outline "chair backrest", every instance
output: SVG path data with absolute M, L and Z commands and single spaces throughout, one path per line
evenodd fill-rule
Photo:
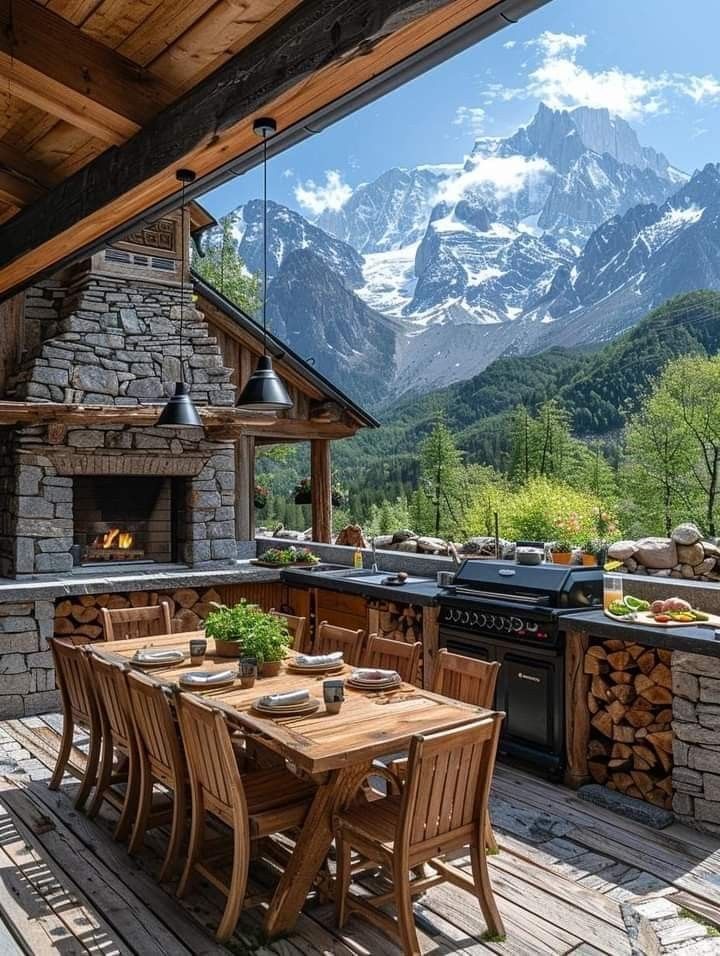
M 55 668 L 56 682 L 60 691 L 66 719 L 71 719 L 86 727 L 93 727 L 97 720 L 97 707 L 93 689 L 89 663 L 84 644 L 74 644 L 70 641 L 54 637 L 50 642 Z
M 109 660 L 91 649 L 89 653 L 90 668 L 104 734 L 109 734 L 114 745 L 127 753 L 134 744 L 133 729 L 127 682 L 128 665 Z
M 193 794 L 193 800 L 200 799 L 205 809 L 213 813 L 229 825 L 248 830 L 247 808 L 244 791 L 233 748 L 227 721 L 222 709 L 210 705 L 193 694 L 181 693 L 175 697 L 182 738 Z
M 346 663 L 355 666 L 359 665 L 362 655 L 365 633 L 363 629 L 354 630 L 331 624 L 323 620 L 317 627 L 312 651 L 316 654 L 325 654 L 339 651 L 343 651 L 343 658 Z
M 404 682 L 415 683 L 418 677 L 418 667 L 422 650 L 421 642 L 407 643 L 387 638 L 382 638 L 374 634 L 369 637 L 364 660 L 364 666 L 396 670 Z
M 306 618 L 285 613 L 271 608 L 269 613 L 282 620 L 286 623 L 289 632 L 293 638 L 293 649 L 299 652 L 303 650 L 303 643 L 306 626 Z
M 435 657 L 432 689 L 435 693 L 491 710 L 494 705 L 494 696 L 500 665 L 498 661 L 489 662 L 452 653 L 442 648 Z
M 473 835 L 473 827 L 479 827 L 481 832 L 486 817 L 489 794 L 500 730 L 504 714 L 496 712 L 477 721 L 446 731 L 416 736 L 412 739 L 408 759 L 406 783 L 403 792 L 397 837 L 400 847 L 413 847 L 423 843 L 431 847 L 434 840 L 449 846 L 454 841 L 461 843 Z
M 143 607 L 113 609 L 101 608 L 104 632 L 104 639 L 108 641 L 147 637 L 162 634 L 168 634 L 172 632 L 172 625 L 169 602 L 161 600 L 158 605 Z
M 185 763 L 178 730 L 168 692 L 163 685 L 136 671 L 131 671 L 127 676 L 129 697 L 137 742 L 143 758 L 147 760 L 153 777 L 175 790 L 182 786 L 185 778 Z

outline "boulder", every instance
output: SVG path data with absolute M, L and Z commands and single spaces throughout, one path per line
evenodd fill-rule
M 608 549 L 608 557 L 615 560 L 624 561 L 628 558 L 635 556 L 638 549 L 636 542 L 628 540 L 621 540 L 610 545 Z
M 396 532 L 392 536 L 392 544 L 399 544 L 412 539 L 416 539 L 418 536 L 414 531 L 407 529 L 403 529 Z
M 417 551 L 417 539 L 407 539 L 397 544 L 397 550 L 405 552 L 416 553 Z
M 444 539 L 427 536 L 422 536 L 417 539 L 417 551 L 422 552 L 436 554 L 447 554 L 448 550 L 447 545 Z
M 705 540 L 701 542 L 704 552 L 706 556 L 711 556 L 715 558 L 720 558 L 720 548 L 716 543 L 709 541 Z
M 697 542 L 690 545 L 677 544 L 677 553 L 679 562 L 693 566 L 693 567 L 704 560 L 705 554 L 701 543 Z
M 627 570 L 631 573 L 635 572 L 638 567 L 638 563 L 633 557 L 629 557 L 624 560 L 624 565 Z
M 360 525 L 348 525 L 341 530 L 338 534 L 335 543 L 338 545 L 350 546 L 356 548 L 367 549 L 369 545 L 362 528 Z
M 701 541 L 702 535 L 696 525 L 690 522 L 686 522 L 676 527 L 673 531 L 671 536 L 673 541 L 677 544 L 682 545 L 691 545 Z
M 672 569 L 678 562 L 676 543 L 671 539 L 650 537 L 642 539 L 637 542 L 637 549 L 634 556 L 639 563 L 650 569 Z
M 375 541 L 375 545 L 377 549 L 385 549 L 391 546 L 393 542 L 393 536 L 388 534 L 383 535 L 376 535 L 374 539 Z
M 493 557 L 495 556 L 495 538 L 491 536 L 479 536 L 468 539 L 459 550 L 466 554 L 475 554 Z M 514 555 L 515 546 L 513 542 L 500 538 L 500 547 L 501 557 L 508 558 Z
M 716 561 L 714 557 L 708 557 L 694 567 L 695 574 L 704 576 L 707 575 L 715 569 Z
M 691 565 L 683 563 L 681 566 L 681 574 L 683 578 L 689 580 L 695 578 L 695 573 L 693 568 Z

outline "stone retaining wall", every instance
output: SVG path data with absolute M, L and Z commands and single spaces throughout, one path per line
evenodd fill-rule
M 0 604 L 0 719 L 28 716 L 58 709 L 60 705 L 59 693 L 55 688 L 53 663 L 47 640 L 53 634 L 54 622 L 54 602 L 45 600 Z
M 676 651 L 672 659 L 674 758 L 673 781 L 674 796 L 673 808 L 680 821 L 714 834 L 720 834 L 720 659 Z

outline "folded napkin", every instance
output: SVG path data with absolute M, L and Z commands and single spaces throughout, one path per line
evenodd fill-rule
M 266 695 L 260 698 L 259 703 L 264 707 L 272 708 L 275 707 L 283 707 L 304 702 L 309 699 L 310 695 L 308 690 L 300 690 L 296 691 Z
M 319 666 L 340 663 L 343 659 L 343 652 L 340 651 L 322 655 L 316 655 L 300 654 L 295 658 L 295 663 L 301 666 Z
M 182 675 L 182 682 L 188 684 L 205 685 L 227 680 L 236 676 L 234 670 L 226 670 L 224 671 L 212 673 L 208 672 L 192 672 Z
M 360 668 L 353 670 L 351 676 L 352 679 L 356 679 L 368 681 L 400 680 L 400 675 L 394 670 L 387 670 L 376 668 Z
M 138 649 L 135 654 L 135 660 L 150 663 L 165 661 L 173 661 L 184 657 L 183 651 L 176 649 L 165 649 L 161 650 L 143 649 Z

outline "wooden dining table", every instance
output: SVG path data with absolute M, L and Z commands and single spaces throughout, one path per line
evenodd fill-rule
M 405 683 L 390 691 L 366 691 L 346 686 L 344 702 L 338 714 L 327 713 L 323 703 L 323 680 L 330 676 L 348 676 L 352 668 L 346 665 L 341 672 L 322 675 L 296 673 L 288 669 L 296 654 L 290 651 L 277 677 L 259 678 L 252 688 L 242 688 L 238 678 L 228 685 L 211 689 L 189 688 L 208 701 L 215 701 L 254 740 L 288 761 L 297 771 L 311 776 L 317 785 L 316 793 L 290 858 L 276 888 L 265 917 L 265 930 L 270 938 L 292 930 L 331 846 L 333 814 L 354 795 L 371 771 L 374 759 L 408 750 L 412 735 L 450 729 L 490 712 Z M 321 701 L 319 710 L 307 716 L 270 718 L 255 711 L 252 704 L 262 695 L 305 689 Z M 205 636 L 202 631 L 99 643 L 92 648 L 105 656 L 128 661 L 139 648 L 170 647 L 188 651 L 189 639 Z M 216 656 L 212 639 L 208 639 L 208 652 L 202 665 L 192 664 L 187 658 L 179 665 L 142 669 L 165 684 L 177 684 L 183 672 L 199 669 L 217 671 L 237 668 L 237 659 Z

